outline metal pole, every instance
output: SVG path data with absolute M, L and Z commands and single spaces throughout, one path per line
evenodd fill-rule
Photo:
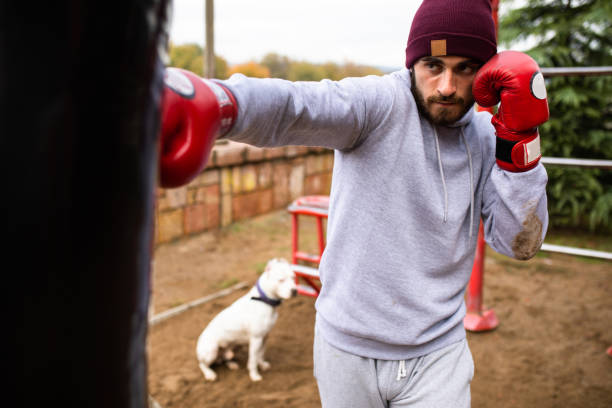
M 612 169 L 612 160 L 586 159 L 563 158 L 553 157 L 542 157 L 541 161 L 543 164 L 568 166 L 589 167 L 605 169 Z
M 205 47 L 206 51 L 205 58 L 204 71 L 204 75 L 209 78 L 214 78 L 215 74 L 215 64 L 214 41 L 214 0 L 206 0 L 205 15 L 206 26 L 205 33 L 206 36 L 205 41 Z
M 603 251 L 591 250 L 587 249 L 556 245 L 544 243 L 541 248 L 542 251 L 561 253 L 579 256 L 598 258 L 603 259 L 612 260 L 612 253 Z
M 544 77 L 563 76 L 593 76 L 608 75 L 612 74 L 612 66 L 601 66 L 599 67 L 542 67 L 541 71 Z

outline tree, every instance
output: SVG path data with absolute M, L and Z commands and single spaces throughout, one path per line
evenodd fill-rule
M 170 44 L 169 51 L 170 60 L 169 65 L 175 67 L 182 68 L 193 72 L 200 76 L 204 75 L 203 67 L 204 55 L 204 48 L 197 44 L 192 43 L 190 44 L 176 45 Z M 221 79 L 227 78 L 228 74 L 226 60 L 219 56 L 215 56 L 215 77 Z
M 321 67 L 324 73 L 324 77 L 333 80 L 339 80 L 345 77 L 344 71 L 341 66 L 335 63 L 331 62 L 326 62 Z
M 230 68 L 229 73 L 230 76 L 235 73 L 241 73 L 245 75 L 250 77 L 265 78 L 270 77 L 270 70 L 266 67 L 254 61 L 249 62 L 235 65 Z
M 529 0 L 524 7 L 512 9 L 500 19 L 500 39 L 502 44 L 509 46 L 525 41 L 535 45 L 525 52 L 531 56 L 543 67 L 612 66 L 612 2 L 608 0 Z M 542 152 L 544 156 L 560 157 L 612 159 L 612 75 L 593 77 L 553 77 L 546 80 L 551 119 L 540 127 L 542 139 Z M 549 182 L 548 186 L 549 208 L 552 226 L 587 226 L 592 230 L 612 230 L 612 173 L 608 170 L 569 168 L 559 168 L 548 166 Z
M 270 77 L 277 78 L 286 79 L 288 78 L 290 65 L 291 63 L 288 57 L 284 56 L 274 53 L 269 53 L 263 57 L 261 61 L 261 65 L 265 66 L 269 69 Z
M 346 62 L 343 67 L 343 76 L 348 77 L 358 77 L 370 75 L 381 75 L 384 73 L 377 68 L 372 67 L 363 65 L 355 64 L 350 62 Z
M 319 66 L 305 61 L 292 61 L 290 65 L 287 79 L 294 81 L 319 81 L 325 77 L 323 69 Z

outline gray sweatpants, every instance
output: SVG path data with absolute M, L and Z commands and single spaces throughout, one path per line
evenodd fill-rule
M 474 371 L 473 359 L 466 340 L 458 342 L 424 356 L 404 361 L 379 360 L 357 356 L 340 350 L 332 346 L 315 330 L 313 355 L 314 359 L 314 375 L 317 381 L 321 402 L 323 408 L 381 408 L 385 407 L 438 408 L 470 408 L 470 384 Z

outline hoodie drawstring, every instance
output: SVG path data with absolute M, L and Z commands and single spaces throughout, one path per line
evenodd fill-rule
M 467 154 L 470 174 L 470 217 L 469 238 L 471 239 L 473 235 L 474 215 L 474 193 L 473 170 L 472 156 L 462 127 L 460 129 L 461 138 L 465 146 Z M 441 154 L 439 145 L 438 134 L 435 126 L 432 126 L 435 138 L 435 142 L 440 175 L 442 180 L 442 184 L 444 196 L 444 209 L 443 220 L 446 224 L 448 215 L 448 193 L 444 173 L 441 157 Z
M 473 234 L 474 216 L 474 195 L 473 172 L 473 168 L 471 152 L 467 143 L 465 135 L 462 126 L 460 130 L 461 137 L 466 149 L 468 158 L 470 174 L 470 219 L 469 238 L 471 239 Z
M 398 381 L 399 381 L 407 375 L 406 371 L 405 360 L 400 360 L 399 362 L 398 373 L 396 379 Z
M 441 158 L 441 155 L 439 145 L 438 134 L 435 126 L 432 126 L 435 137 L 435 141 L 439 170 L 442 181 L 443 190 L 444 194 L 444 205 L 443 222 L 445 223 L 447 222 L 448 206 L 448 194 L 445 179 Z

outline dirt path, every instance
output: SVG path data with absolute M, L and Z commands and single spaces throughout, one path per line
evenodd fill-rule
M 528 262 L 514 261 L 487 250 L 484 301 L 493 307 L 502 324 L 494 331 L 467 335 L 477 368 L 472 388 L 472 408 L 538 407 L 612 408 L 612 360 L 604 352 L 612 343 L 612 264 L 556 254 L 543 254 Z M 261 383 L 252 383 L 245 369 L 246 355 L 242 350 L 237 357 L 242 369 L 233 372 L 222 366 L 217 369 L 219 381 L 206 384 L 195 360 L 195 343 L 198 335 L 212 317 L 248 290 L 244 289 L 193 308 L 152 327 L 149 336 L 149 392 L 163 408 L 220 407 L 284 407 L 320 407 L 316 385 L 312 375 L 312 348 L 314 313 L 314 299 L 301 296 L 284 302 L 279 309 L 280 318 L 269 336 L 266 355 L 272 366 Z M 205 234 L 157 248 L 154 259 L 153 313 L 157 313 L 216 292 L 239 282 L 254 283 L 269 258 L 290 256 L 290 218 L 286 212 L 280 211 L 235 225 L 222 232 Z M 303 247 L 314 248 L 314 225 L 307 222 L 302 224 Z

